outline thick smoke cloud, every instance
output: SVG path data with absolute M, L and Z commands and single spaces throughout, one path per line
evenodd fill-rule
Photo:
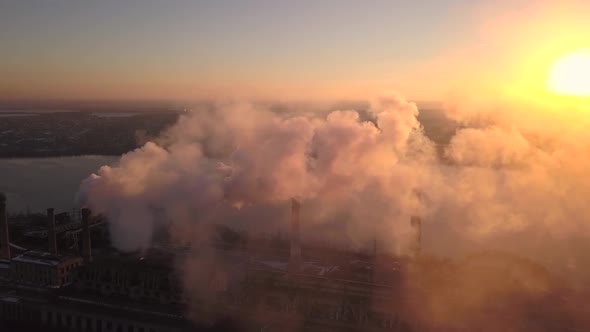
M 458 130 L 445 150 L 444 157 L 455 166 L 443 169 L 441 176 L 445 184 L 437 195 L 438 205 L 436 215 L 447 220 L 443 223 L 445 229 L 456 229 L 455 234 L 461 238 L 463 243 L 469 242 L 477 248 L 510 250 L 534 259 L 552 268 L 555 273 L 567 279 L 584 283 L 588 276 L 588 270 L 583 267 L 589 262 L 587 241 L 590 234 L 590 226 L 587 221 L 588 209 L 585 205 L 585 198 L 589 194 L 590 182 L 585 174 L 590 162 L 586 151 L 590 150 L 590 138 L 586 129 L 590 119 L 587 114 L 588 104 L 580 104 L 578 108 L 543 108 L 524 105 L 462 110 L 457 118 L 465 128 Z
M 360 245 L 379 234 L 384 235 L 384 242 L 408 230 L 409 215 L 423 208 L 415 193 L 423 187 L 430 172 L 420 162 L 432 160 L 434 151 L 432 143 L 426 139 L 416 118 L 418 111 L 415 105 L 395 96 L 377 99 L 368 112 L 373 121 L 361 121 L 358 111 L 334 111 L 323 117 L 306 114 L 284 115 L 243 104 L 226 105 L 211 112 L 197 112 L 181 117 L 178 123 L 160 138 L 157 144 L 152 142 L 123 156 L 116 167 L 105 166 L 82 183 L 81 192 L 87 204 L 96 212 L 106 214 L 111 222 L 114 244 L 124 250 L 147 249 L 158 223 L 170 223 L 169 231 L 187 242 L 198 241 L 201 225 L 227 221 L 230 209 L 242 209 L 244 215 L 263 206 L 285 205 L 291 197 L 297 197 L 310 207 L 306 215 L 306 223 L 322 228 L 337 242 L 348 241 Z M 251 228 L 272 228 L 266 219 L 255 222 L 244 221 L 236 227 Z M 279 226 L 285 218 L 271 221 Z M 398 228 L 394 225 L 403 219 Z
M 376 239 L 380 250 L 405 254 L 414 238 L 409 221 L 412 214 L 423 217 L 423 251 L 428 255 L 453 257 L 457 264 L 431 262 L 408 270 L 409 283 L 405 286 L 410 305 L 391 304 L 394 311 L 405 310 L 407 315 L 432 326 L 463 325 L 479 330 L 533 331 L 544 325 L 528 318 L 546 309 L 557 320 L 572 322 L 582 319 L 575 309 L 580 300 L 560 305 L 546 295 L 562 288 L 563 282 L 583 288 L 590 276 L 588 205 L 590 195 L 589 116 L 581 110 L 560 111 L 522 107 L 474 107 L 447 110 L 447 116 L 457 122 L 457 131 L 441 150 L 428 137 L 418 119 L 418 108 L 396 95 L 375 100 L 366 111 L 344 110 L 322 114 L 302 111 L 283 113 L 252 105 L 236 103 L 187 114 L 157 140 L 123 156 L 116 166 L 104 166 L 82 183 L 79 195 L 83 204 L 109 217 L 113 243 L 121 250 L 146 250 L 160 231 L 165 230 L 174 242 L 200 245 L 209 239 L 211 225 L 222 223 L 254 233 L 271 233 L 287 225 L 289 199 L 295 197 L 303 201 L 302 232 L 304 239 L 355 248 L 365 248 Z M 236 264 L 220 261 L 212 252 L 202 249 L 199 257 L 190 257 L 179 265 L 189 292 L 200 294 L 209 290 L 194 285 L 204 285 L 212 265 L 226 271 Z M 496 249 L 513 254 L 471 254 Z M 552 277 L 538 263 L 552 270 Z
M 197 243 L 205 237 L 207 225 L 221 222 L 256 232 L 270 232 L 285 225 L 288 219 L 288 201 L 292 196 L 303 200 L 304 236 L 335 244 L 363 247 L 377 238 L 381 250 L 403 252 L 411 239 L 410 216 L 416 214 L 424 218 L 424 248 L 442 254 L 458 254 L 485 249 L 504 249 L 534 258 L 547 265 L 559 267 L 558 272 L 568 277 L 584 276 L 588 231 L 586 198 L 590 193 L 590 179 L 585 172 L 590 165 L 590 134 L 585 129 L 589 123 L 587 115 L 578 109 L 566 112 L 518 107 L 473 107 L 447 112 L 459 123 L 458 130 L 439 155 L 417 119 L 418 109 L 398 96 L 375 99 L 366 112 L 344 110 L 322 115 L 303 111 L 282 113 L 247 104 L 220 105 L 214 109 L 183 115 L 176 124 L 157 140 L 123 156 L 117 166 L 105 166 L 82 183 L 81 192 L 84 202 L 97 212 L 106 214 L 111 221 L 114 245 L 124 250 L 141 250 L 149 247 L 155 231 L 164 226 L 176 242 Z

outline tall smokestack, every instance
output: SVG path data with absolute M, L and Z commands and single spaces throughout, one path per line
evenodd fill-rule
M 421 249 L 421 241 L 422 233 L 421 235 L 422 227 L 422 221 L 420 217 L 416 216 L 412 216 L 410 222 L 415 231 L 414 243 L 412 244 L 413 248 L 412 249 L 414 257 L 416 257 L 420 255 Z
M 88 263 L 92 261 L 91 245 L 91 241 L 89 225 L 91 212 L 88 208 L 84 208 L 81 210 L 82 218 L 82 231 L 83 239 L 82 256 L 85 262 Z
M 7 216 L 6 211 L 6 196 L 2 193 L 0 193 L 0 243 L 1 247 L 0 250 L 1 258 L 8 259 L 12 258 L 11 257 L 9 239 L 9 233 Z
M 58 253 L 56 236 L 56 230 L 54 213 L 54 209 L 52 208 L 48 208 L 47 210 L 48 226 L 48 238 L 49 252 L 53 254 L 57 254 Z
M 301 272 L 301 261 L 300 230 L 300 202 L 294 198 L 291 198 L 291 217 L 290 226 L 291 230 L 290 235 L 290 254 L 289 269 L 289 273 L 293 274 L 297 274 Z

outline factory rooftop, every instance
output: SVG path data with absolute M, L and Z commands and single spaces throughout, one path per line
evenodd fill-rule
M 69 259 L 69 257 L 44 252 L 32 251 L 28 251 L 12 259 L 14 260 L 12 261 L 32 264 L 44 265 L 49 266 L 57 266 L 61 263 Z

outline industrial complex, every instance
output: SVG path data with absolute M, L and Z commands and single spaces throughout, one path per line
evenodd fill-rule
M 237 329 L 299 330 L 338 331 L 349 329 L 376 330 L 399 330 L 409 323 L 403 321 L 401 316 L 391 311 L 394 304 L 389 297 L 401 275 L 402 262 L 390 262 L 379 271 L 374 257 L 333 257 L 334 264 L 320 263 L 302 254 L 299 232 L 300 203 L 293 198 L 291 206 L 291 225 L 290 248 L 288 254 L 243 248 L 230 249 L 211 245 L 220 266 L 203 270 L 200 286 L 194 289 L 183 281 L 175 265 L 200 254 L 194 249 L 177 249 L 155 248 L 141 254 L 122 253 L 110 248 L 92 248 L 92 233 L 106 226 L 101 216 L 92 216 L 89 209 L 81 209 L 78 222 L 74 215 L 67 224 L 56 225 L 53 209 L 47 209 L 47 230 L 29 232 L 29 236 L 38 238 L 38 242 L 45 242 L 46 250 L 28 250 L 10 242 L 6 212 L 6 200 L 3 195 L 0 199 L 2 233 L 0 271 L 0 318 L 10 324 L 61 330 L 105 332 L 137 332 L 197 330 L 216 327 L 215 323 L 230 318 Z M 75 238 L 75 248 L 60 249 L 58 238 Z M 413 224 L 419 223 L 418 219 L 412 219 Z
M 421 318 L 407 309 L 416 307 L 415 298 L 404 293 L 404 285 L 408 283 L 408 273 L 419 255 L 422 223 L 419 217 L 412 217 L 410 223 L 416 233 L 411 255 L 400 257 L 377 253 L 317 252 L 303 248 L 300 238 L 300 202 L 292 199 L 289 243 L 287 251 L 262 249 L 255 246 L 229 246 L 218 243 L 192 248 L 158 244 L 142 253 L 124 253 L 104 245 L 93 245 L 93 239 L 104 235 L 107 221 L 85 209 L 56 225 L 54 209 L 47 209 L 47 229 L 30 231 L 27 236 L 36 240 L 44 248 L 29 249 L 11 242 L 6 212 L 6 198 L 2 195 L 0 199 L 1 252 L 0 269 L 0 322 L 17 331 L 149 332 L 181 331 L 470 331 L 469 327 L 457 325 L 435 327 L 422 323 Z M 184 271 L 189 265 L 197 271 Z M 199 264 L 185 264 L 193 260 Z

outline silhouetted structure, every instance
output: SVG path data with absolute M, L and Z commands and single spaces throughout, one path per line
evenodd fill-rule
M 291 229 L 290 236 L 290 251 L 289 272 L 293 274 L 297 274 L 301 272 L 301 262 L 302 260 L 301 255 L 300 232 L 300 203 L 297 199 L 293 198 L 291 200 L 291 218 L 290 225 Z
M 91 212 L 88 208 L 81 209 L 82 219 L 82 231 L 83 239 L 82 256 L 86 264 L 92 261 L 91 237 L 90 234 L 90 220 Z
M 53 207 L 47 209 L 48 229 L 48 243 L 49 247 L 48 252 L 57 255 L 58 253 L 57 245 L 56 230 L 54 211 Z
M 9 236 L 8 221 L 6 211 L 6 196 L 2 193 L 0 193 L 0 252 L 1 258 L 6 259 L 11 259 Z

